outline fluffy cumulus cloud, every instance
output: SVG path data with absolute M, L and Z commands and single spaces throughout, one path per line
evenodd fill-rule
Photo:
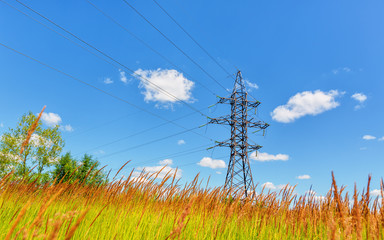
M 257 89 L 260 87 L 255 83 L 253 83 L 248 80 L 245 80 L 246 86 L 250 89 L 248 90 Z
M 371 191 L 370 194 L 371 195 L 375 197 L 380 196 L 381 196 L 381 190 L 379 189 L 375 189 Z
M 351 98 L 352 98 L 358 102 L 359 104 L 355 106 L 355 110 L 357 110 L 363 107 L 365 105 L 363 105 L 366 100 L 367 100 L 367 96 L 365 94 L 361 93 L 356 93 L 351 96 Z
M 2 123 L 0 123 L 0 127 L 3 128 L 4 126 L 4 124 Z
M 384 141 L 384 136 L 378 139 L 380 141 Z
M 178 140 L 177 144 L 179 145 L 183 145 L 186 144 L 185 140 L 181 140 L 183 139 L 179 140 Z
M 166 159 L 162 160 L 158 163 L 163 166 L 166 165 L 172 165 L 173 164 L 173 160 L 171 159 Z
M 55 127 L 56 125 L 60 125 L 60 124 L 62 121 L 61 117 L 58 114 L 54 113 L 47 113 L 43 112 L 41 119 L 43 123 L 50 127 Z
M 337 97 L 343 94 L 336 90 L 331 90 L 327 92 L 324 92 L 320 90 L 313 91 L 305 91 L 297 94 L 292 97 L 288 100 L 287 104 L 279 106 L 271 113 L 272 119 L 279 122 L 288 123 L 293 122 L 298 119 L 307 115 L 312 115 L 314 116 L 335 108 L 341 104 L 336 101 L 336 96 Z
M 265 152 L 261 152 L 257 153 L 258 152 L 252 152 L 250 156 L 251 159 L 254 160 L 262 162 L 271 161 L 285 161 L 289 160 L 289 155 L 285 154 L 276 154 L 278 155 L 269 154 Z
M 367 100 L 367 96 L 365 94 L 361 93 L 356 93 L 351 96 L 351 97 L 360 103 L 362 103 L 366 101 Z
M 148 173 L 149 175 L 154 174 L 154 175 L 158 174 L 157 177 L 157 179 L 162 179 L 168 174 L 172 175 L 173 177 L 176 173 L 176 178 L 178 179 L 182 177 L 182 170 L 180 169 L 173 168 L 169 166 L 166 166 L 160 165 L 158 166 L 154 166 L 138 167 L 137 169 L 143 172 L 134 172 L 133 175 L 133 177 L 139 177 L 141 173 Z
M 266 189 L 269 189 L 274 190 L 278 188 L 271 182 L 267 182 L 261 185 L 261 186 Z
M 126 84 L 127 82 L 128 84 L 128 80 L 126 76 L 126 72 L 125 72 L 121 70 L 119 70 L 119 75 L 120 81 Z
M 144 70 L 140 69 L 136 70 L 134 74 L 140 81 L 140 88 L 144 89 L 143 93 L 145 102 L 150 102 L 152 101 L 157 103 L 161 106 L 168 106 L 179 101 L 180 100 L 188 102 L 193 102 L 192 92 L 191 92 L 194 86 L 194 82 L 189 80 L 183 76 L 183 74 L 175 70 L 161 69 L 160 68 L 156 70 Z M 172 95 L 166 94 L 168 93 Z M 177 99 L 173 98 L 176 97 Z
M 74 130 L 72 126 L 68 124 L 66 125 L 64 125 L 60 127 L 61 130 L 69 132 L 73 132 Z
M 62 123 L 62 119 L 58 114 L 54 113 L 47 113 L 43 112 L 41 119 L 42 122 L 46 125 L 50 127 L 54 127 L 61 124 Z M 65 125 L 61 125 L 60 128 L 63 131 L 71 132 L 75 130 L 73 128 L 71 125 L 67 124 Z
M 310 175 L 304 174 L 306 175 L 300 175 L 296 177 L 297 179 L 302 180 L 306 180 L 311 178 Z
M 261 185 L 261 187 L 265 189 L 272 190 L 280 190 L 286 188 L 291 188 L 293 187 L 288 184 L 285 184 L 275 185 L 271 182 L 267 182 Z
M 377 138 L 375 136 L 369 135 L 365 135 L 361 138 L 364 140 L 374 140 Z
M 226 166 L 225 162 L 222 160 L 216 160 L 209 157 L 203 157 L 197 164 L 203 167 L 208 167 L 214 169 L 221 168 L 225 168 Z
M 113 82 L 114 81 L 110 78 L 108 77 L 106 78 L 105 78 L 103 82 L 105 83 L 103 84 L 112 84 Z

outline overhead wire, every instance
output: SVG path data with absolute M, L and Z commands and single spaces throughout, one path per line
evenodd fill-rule
M 177 126 L 186 130 L 190 131 L 190 129 L 188 129 L 181 125 L 167 119 L 146 109 L 136 105 L 124 99 L 104 90 L 91 84 L 71 75 L 63 71 L 49 65 L 28 55 L 0 42 L 0 46 L 2 46 L 14 52 L 27 58 L 48 68 L 62 74 L 95 90 L 111 97 L 115 99 L 128 104 L 131 106 L 141 110 L 147 113 L 165 121 L 173 124 Z M 210 140 L 211 141 L 215 141 L 204 135 L 194 132 L 194 133 Z
M 153 0 L 154 3 L 171 19 L 187 36 L 204 52 L 208 55 L 210 59 L 216 63 L 226 74 L 230 76 L 234 79 L 233 74 L 229 73 L 211 54 L 185 29 L 175 18 L 171 16 L 169 12 L 165 10 L 165 8 L 160 5 L 157 0 Z
M 75 44 L 86 50 L 94 55 L 98 57 L 100 57 L 99 55 L 95 54 L 88 49 L 69 38 L 63 35 L 52 28 L 41 22 L 10 4 L 3 0 L 0 0 L 9 6 L 14 9 L 33 20 L 56 33 Z M 75 79 L 74 77 L 48 65 L 38 60 L 20 52 L 3 44 L 0 44 L 7 48 L 28 58 L 45 66 L 63 74 L 78 81 L 80 79 Z M 150 128 L 140 132 L 141 133 L 148 132 L 146 131 L 152 130 L 158 127 L 166 125 L 173 122 L 161 117 L 159 118 L 167 122 L 166 123 L 158 125 L 155 127 Z M 135 105 L 131 103 L 129 103 L 132 106 L 139 109 L 140 110 L 155 116 L 159 117 L 159 115 L 153 114 L 145 109 L 138 107 Z M 102 146 L 106 146 L 126 139 L 129 137 L 125 137 L 114 141 L 113 142 L 102 145 Z M 209 138 L 204 135 L 194 132 L 196 134 L 206 138 L 210 140 L 211 141 L 215 141 L 210 138 Z M 100 58 L 103 60 L 110 64 L 111 64 L 116 67 L 117 66 L 103 58 Z M 191 115 L 194 114 L 193 112 L 192 114 L 188 114 L 183 117 L 180 118 L 175 120 L 175 121 L 180 119 Z M 98 88 L 95 88 L 98 90 L 102 92 L 106 93 L 105 91 Z M 181 126 L 177 124 L 175 125 L 183 128 L 186 129 L 186 128 Z M 199 113 L 200 112 L 206 108 L 202 108 L 204 109 L 199 110 Z M 133 136 L 139 135 L 137 134 L 133 134 Z M 84 84 L 85 82 L 79 81 Z M 113 96 L 110 94 L 106 94 L 111 96 Z M 119 99 L 117 100 L 121 100 L 123 99 Z M 125 102 L 128 103 L 126 100 Z M 90 151 L 89 149 L 87 152 Z M 115 95 L 114 98 L 116 98 Z M 90 149 L 93 150 L 95 149 Z
M 65 32 L 83 43 L 94 50 L 101 54 L 105 57 L 116 63 L 133 74 L 130 75 L 136 78 L 139 78 L 139 80 L 143 80 L 157 89 L 163 93 L 173 98 L 178 101 L 179 101 L 191 109 L 198 112 L 199 113 L 204 116 L 206 116 L 206 115 L 185 101 L 175 96 L 162 88 L 145 77 L 141 76 L 139 76 L 135 73 L 136 72 L 119 61 L 113 58 L 104 52 L 84 40 L 63 27 L 46 17 L 29 6 L 18 0 L 14 0 L 36 14 L 43 18 L 47 21 L 59 28 Z M 0 0 L 3 1 L 5 0 Z
M 119 27 L 129 34 L 138 41 L 153 52 L 159 56 L 164 60 L 167 62 L 177 70 L 184 73 L 185 76 L 194 81 L 202 87 L 204 88 L 212 94 L 216 96 L 218 95 L 210 89 L 199 81 L 195 80 L 197 79 L 192 78 L 192 76 L 184 71 L 181 67 L 172 62 L 169 58 L 166 57 L 146 42 L 124 26 L 115 19 L 112 17 L 89 0 L 84 0 L 86 1 L 93 7 L 103 15 Z
M 233 79 L 236 80 L 234 74 L 229 73 L 229 71 L 212 56 L 213 55 L 209 53 L 207 49 L 202 46 L 183 26 L 161 5 L 157 0 L 151 0 L 173 21 L 192 41 L 211 59 L 211 60 L 229 76 Z M 256 101 L 257 101 L 255 97 L 251 94 L 249 93 L 250 96 Z M 235 68 L 238 70 L 236 66 Z
M 226 91 L 229 92 L 227 88 L 226 88 L 216 79 L 210 74 L 198 63 L 184 51 L 174 42 L 168 37 L 160 30 L 150 21 L 132 5 L 127 1 L 125 0 L 121 0 L 127 5 L 143 19 L 153 28 L 158 32 L 169 42 L 186 57 L 203 72 L 211 79 L 215 82 Z
M 17 2 L 28 9 L 41 17 L 62 30 L 80 41 L 98 52 L 109 59 L 123 67 L 133 73 L 133 75 L 131 76 L 137 77 L 134 73 L 134 71 L 105 53 L 92 45 L 71 32 L 43 15 L 32 8 L 19 0 L 14 0 Z M 210 117 L 203 113 L 199 110 L 195 108 L 185 101 L 180 99 L 161 88 L 144 77 L 140 77 L 140 79 L 142 79 L 146 81 L 164 93 L 168 94 L 170 96 L 181 102 L 191 109 L 204 116 L 209 118 Z M 4 0 L 0 0 L 6 3 L 25 15 L 28 16 L 26 13 L 24 13 L 13 6 L 9 4 Z M 115 67 L 119 69 L 116 65 L 112 64 Z M 42 22 L 36 21 L 40 24 Z M 48 27 L 48 28 L 52 30 L 52 29 Z M 100 58 L 104 60 L 106 59 Z M 47 25 L 42 24 L 45 26 Z M 59 35 L 63 36 L 62 34 Z M 110 63 L 109 61 L 106 62 Z M 228 91 L 227 89 L 224 90 Z
M 198 147 L 192 148 L 187 150 L 172 154 L 163 156 L 164 157 L 158 157 L 154 158 L 144 161 L 137 162 L 131 161 L 130 167 L 135 168 L 133 167 L 138 167 L 139 165 L 143 166 L 145 164 L 157 162 L 159 160 L 163 160 L 170 157 L 175 158 L 183 156 L 187 156 L 193 154 L 204 151 L 208 151 L 207 150 L 206 146 L 210 146 L 210 144 L 206 144 Z
M 19 3 L 30 10 L 37 14 L 41 17 L 58 27 L 64 31 L 82 42 L 93 49 L 100 53 L 114 62 L 134 73 L 134 71 L 108 55 L 98 49 L 92 45 L 86 42 L 62 27 L 31 8 L 18 0 L 15 0 Z M 159 87 L 154 84 L 147 79 L 145 79 L 147 82 L 153 85 L 159 89 L 161 91 L 166 94 L 170 95 L 178 100 L 182 102 L 191 108 L 195 111 L 199 112 L 200 114 L 204 116 L 208 116 L 204 114 L 200 111 L 191 106 L 187 103 L 177 98 L 171 94 Z M 71 40 L 49 27 L 44 24 L 43 25 L 64 37 L 69 40 Z M 140 14 L 137 10 L 133 8 L 138 14 L 145 18 L 144 16 Z M 147 20 L 147 22 L 151 24 L 155 29 L 159 30 Z M 102 92 L 106 93 L 108 95 L 112 96 L 112 95 L 102 90 Z M 123 1 L 132 7 L 129 3 L 124 0 Z M 25 15 L 27 15 L 21 11 L 17 9 L 15 10 L 17 10 Z M 49 67 L 55 70 L 60 72 L 60 70 Z M 9 5 L 9 4 L 2 0 L 0 1 L 2 1 Z M 8 47 L 3 44 L 0 45 L 2 45 L 8 48 Z M 35 61 L 37 60 L 35 59 L 30 58 Z M 113 66 L 117 67 L 116 65 L 112 64 Z M 34 19 L 36 21 L 43 24 L 35 19 Z M 103 57 L 102 60 L 106 61 Z M 43 65 L 48 66 L 47 64 L 43 64 Z M 228 91 L 225 87 L 224 90 Z M 64 75 L 71 76 L 67 74 L 66 74 Z M 138 108 L 142 111 L 143 109 Z M 162 34 L 165 38 L 166 36 Z M 98 56 L 99 55 L 93 54 L 94 55 Z M 42 63 L 42 62 L 37 61 L 37 62 Z M 107 62 L 111 64 L 108 60 Z M 80 46 L 82 45 L 76 44 Z M 171 39 L 166 38 L 169 40 Z M 91 87 L 95 88 L 94 86 Z M 148 111 L 144 111 L 147 112 L 148 114 Z M 11 6 L 11 7 L 15 8 L 12 6 Z M 175 46 L 175 47 L 179 48 L 176 46 Z M 82 48 L 86 49 L 83 47 L 82 47 Z M 23 54 L 22 54 L 22 55 L 26 56 Z M 28 56 L 27 56 L 27 57 L 31 58 Z M 13 50 L 15 49 L 10 49 Z M 189 59 L 192 60 L 194 59 Z M 97 89 L 100 90 L 102 89 Z
M 161 124 L 142 130 L 132 134 L 112 141 L 87 150 L 84 152 L 75 154 L 74 156 L 76 156 L 82 154 L 108 146 L 122 141 L 139 135 L 153 130 L 161 127 L 170 123 L 166 122 Z M 194 112 L 187 114 L 175 119 L 171 121 L 177 121 L 185 118 L 190 116 L 195 113 Z
M 131 147 L 125 148 L 125 149 L 114 152 L 105 156 L 100 157 L 99 159 L 103 159 L 104 158 L 113 156 L 117 154 L 118 154 L 131 150 L 138 148 L 154 143 L 170 138 L 176 136 L 198 129 L 200 127 L 195 127 L 193 128 L 184 130 L 184 131 L 179 132 L 163 137 L 152 140 L 145 143 L 139 144 Z
M 121 120 L 127 117 L 136 115 L 137 114 L 141 112 L 142 111 L 140 111 L 132 113 L 128 114 L 127 114 L 118 118 L 108 121 L 102 123 L 86 129 L 82 131 L 78 132 L 77 132 L 74 134 L 72 134 L 66 138 L 72 138 L 97 129 L 99 128 L 110 124 Z

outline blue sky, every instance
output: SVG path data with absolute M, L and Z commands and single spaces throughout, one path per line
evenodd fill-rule
M 303 193 L 312 186 L 319 195 L 325 194 L 331 183 L 331 170 L 335 172 L 338 182 L 352 188 L 355 181 L 362 190 L 369 174 L 373 174 L 373 188 L 378 188 L 384 165 L 383 160 L 384 113 L 380 110 L 384 101 L 384 64 L 382 60 L 384 55 L 383 1 L 241 1 L 158 1 L 228 72 L 235 74 L 240 68 L 251 94 L 261 102 L 257 117 L 271 124 L 265 136 L 254 134 L 249 137 L 262 146 L 258 159 L 251 159 L 254 181 L 274 189 L 284 184 L 297 185 L 297 193 Z M 211 125 L 180 134 L 184 129 L 191 129 L 207 123 L 207 118 L 186 105 L 165 95 L 138 78 L 132 77 L 126 68 L 109 64 L 102 60 L 103 56 L 13 0 L 0 1 L 0 42 L 137 106 L 143 111 L 89 87 L 0 46 L 0 133 L 15 125 L 22 114 L 28 111 L 39 112 L 43 106 L 47 105 L 44 123 L 48 125 L 59 123 L 66 143 L 65 149 L 78 157 L 87 152 L 97 157 L 102 164 L 115 171 L 128 160 L 133 160 L 121 174 L 128 174 L 133 167 L 155 170 L 163 164 L 169 164 L 169 169 L 181 168 L 182 182 L 191 181 L 198 172 L 205 179 L 211 176 L 210 185 L 217 186 L 224 184 L 229 149 L 204 150 L 214 144 L 210 139 L 219 141 L 229 138 L 229 130 L 221 126 Z M 147 78 L 208 116 L 217 117 L 229 113 L 229 106 L 207 107 L 217 102 L 216 95 L 223 96 L 229 94 L 224 90 L 233 88 L 233 80 L 172 22 L 152 0 L 128 1 L 217 81 L 219 85 L 166 40 L 128 6 L 122 1 L 109 1 L 91 0 L 94 4 L 177 66 L 177 69 L 103 15 L 86 1 L 45 1 L 23 2 L 140 75 Z M 17 8 L 89 50 L 89 52 L 10 7 L 5 2 Z M 176 125 L 163 120 L 175 120 Z M 163 124 L 149 131 L 144 131 Z M 170 136 L 160 141 L 153 141 Z

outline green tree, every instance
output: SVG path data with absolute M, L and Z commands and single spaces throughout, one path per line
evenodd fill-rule
M 56 179 L 57 183 L 61 181 L 64 182 L 68 182 L 68 181 L 72 182 L 74 178 L 73 179 L 72 172 L 73 174 L 77 167 L 77 161 L 71 156 L 70 152 L 68 152 L 64 155 L 63 155 L 55 165 L 55 167 L 51 174 L 52 179 Z M 72 180 L 70 178 L 71 176 Z
M 39 176 L 43 175 L 43 171 L 45 168 L 53 165 L 60 155 L 64 144 L 59 131 L 59 126 L 43 128 L 41 121 L 39 123 L 32 135 L 28 145 L 26 145 L 22 154 L 19 153 L 23 142 L 26 138 L 31 125 L 36 121 L 37 116 L 31 112 L 28 113 L 23 115 L 15 128 L 9 128 L 7 132 L 3 134 L 0 140 L 0 176 L 1 176 L 13 168 L 16 172 L 16 176 L 25 176 L 31 169 L 31 164 L 37 165 L 37 172 Z
M 86 154 L 85 154 L 82 159 L 80 163 L 81 164 L 77 172 L 77 179 L 79 179 L 79 182 L 87 184 L 98 184 L 103 182 L 106 181 L 106 177 L 104 173 L 100 171 L 99 170 L 100 163 L 90 155 Z

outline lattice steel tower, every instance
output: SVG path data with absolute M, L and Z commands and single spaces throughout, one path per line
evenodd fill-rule
M 230 147 L 230 158 L 227 171 L 225 183 L 225 188 L 234 191 L 239 190 L 245 194 L 245 198 L 254 188 L 254 184 L 248 157 L 248 153 L 252 151 L 256 151 L 263 146 L 257 145 L 252 145 L 248 143 L 248 128 L 256 128 L 261 131 L 265 129 L 270 125 L 261 121 L 257 121 L 252 117 L 249 118 L 248 112 L 254 108 L 255 112 L 260 103 L 259 101 L 248 101 L 244 81 L 239 70 L 237 74 L 233 90 L 229 98 L 220 97 L 219 103 L 226 103 L 231 105 L 231 114 L 229 115 L 218 118 L 210 118 L 209 123 L 230 125 L 231 129 L 231 138 L 222 142 L 218 142 L 216 146 Z

